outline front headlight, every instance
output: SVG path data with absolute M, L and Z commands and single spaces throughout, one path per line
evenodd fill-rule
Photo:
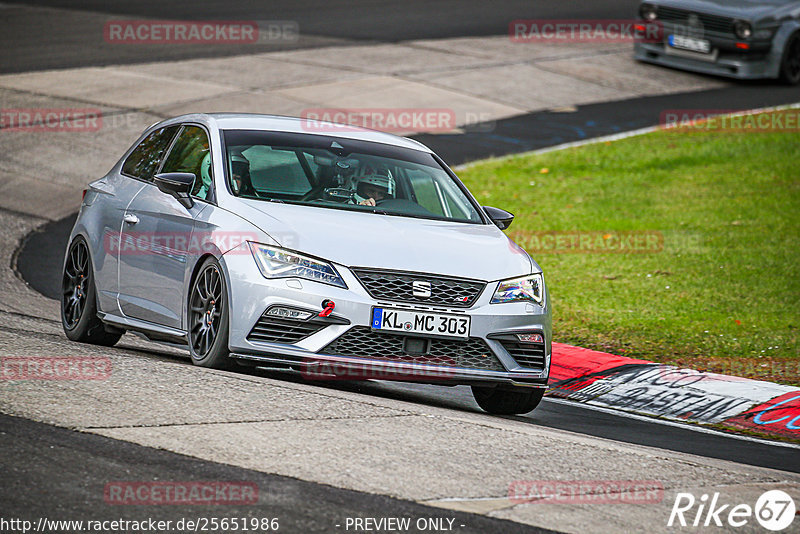
M 640 15 L 642 19 L 649 21 L 653 21 L 658 17 L 657 11 L 657 7 L 654 5 L 645 3 L 640 6 Z
M 749 39 L 752 35 L 753 30 L 751 24 L 745 21 L 736 20 L 733 25 L 734 32 L 737 37 L 741 39 Z
M 538 273 L 514 279 L 500 282 L 491 300 L 491 304 L 521 301 L 532 301 L 542 306 L 544 296 L 543 273 Z
M 270 279 L 296 277 L 345 288 L 348 288 L 338 273 L 331 264 L 293 252 L 288 251 L 280 248 L 257 243 L 249 242 L 250 248 L 257 265 L 263 276 Z

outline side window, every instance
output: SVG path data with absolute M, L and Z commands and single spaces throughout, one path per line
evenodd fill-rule
M 429 211 L 437 215 L 443 216 L 444 212 L 438 190 L 432 176 L 423 171 L 410 169 L 406 171 L 418 203 Z
M 195 175 L 195 181 L 191 194 L 197 198 L 205 200 L 209 198 L 213 183 L 212 178 L 211 161 L 208 138 L 204 129 L 198 126 L 186 126 L 181 132 L 162 167 L 161 172 L 187 172 Z
M 123 174 L 141 179 L 147 181 L 152 181 L 152 178 L 162 158 L 172 139 L 180 126 L 170 126 L 156 130 L 145 138 L 133 151 L 128 157 L 124 163 L 122 169 Z

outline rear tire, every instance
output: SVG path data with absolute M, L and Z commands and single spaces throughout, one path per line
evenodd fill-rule
M 86 241 L 81 237 L 77 237 L 69 247 L 62 278 L 61 311 L 62 326 L 67 337 L 73 341 L 104 346 L 112 346 L 118 342 L 124 332 L 113 330 L 105 325 L 97 316 L 97 300 L 91 259 Z
M 188 298 L 188 316 L 189 326 L 188 337 L 192 363 L 198 366 L 217 369 L 229 369 L 234 367 L 228 346 L 229 334 L 229 308 L 227 287 L 222 269 L 215 258 L 211 257 L 204 261 L 192 284 Z
M 796 33 L 790 37 L 785 46 L 780 68 L 780 79 L 785 83 L 791 85 L 797 85 L 800 81 L 800 33 Z
M 545 390 L 544 388 L 513 387 L 500 387 L 472 386 L 473 396 L 480 407 L 488 413 L 496 415 L 520 415 L 525 414 L 535 409 L 541 401 Z

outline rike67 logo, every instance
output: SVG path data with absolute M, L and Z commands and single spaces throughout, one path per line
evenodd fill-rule
M 677 493 L 668 521 L 666 526 L 693 527 L 743 527 L 755 519 L 761 527 L 774 532 L 783 531 L 793 524 L 796 513 L 795 503 L 791 496 L 780 490 L 769 490 L 762 494 L 753 506 L 743 503 L 738 504 L 726 503 L 717 492 L 710 496 L 704 493 L 698 500 L 692 493 Z

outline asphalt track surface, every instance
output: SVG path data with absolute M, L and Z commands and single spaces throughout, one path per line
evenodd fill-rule
M 45 32 L 30 31 L 44 25 L 40 15 L 22 9 L 0 24 L 0 72 L 17 72 L 46 69 L 258 53 L 286 47 L 324 46 L 328 42 L 338 44 L 504 34 L 509 21 L 518 18 L 630 18 L 635 1 L 543 2 L 522 1 L 495 3 L 455 0 L 440 2 L 416 1 L 351 2 L 342 7 L 330 2 L 268 2 L 254 15 L 250 2 L 215 2 L 85 2 L 76 7 L 72 2 L 41 1 L 24 4 L 67 9 L 52 13 Z M 480 516 L 449 512 L 391 498 L 355 492 L 237 468 L 0 415 L 0 464 L 4 482 L 0 487 L 1 509 L 18 511 L 18 517 L 53 517 L 56 509 L 60 518 L 162 517 L 198 516 L 198 508 L 170 507 L 109 507 L 98 501 L 97 488 L 112 479 L 161 480 L 252 480 L 259 484 L 263 503 L 243 511 L 248 517 L 283 514 L 293 531 L 331 531 L 331 522 L 340 517 L 406 515 L 413 517 L 458 516 L 466 531 L 538 532 L 533 528 Z M 757 81 L 725 89 L 582 106 L 572 113 L 540 112 L 499 121 L 488 128 L 477 128 L 463 135 L 417 135 L 452 164 L 560 144 L 655 125 L 662 110 L 704 108 L 745 109 L 797 102 L 799 90 Z M 627 442 L 800 473 L 800 457 L 796 450 L 632 419 L 545 400 L 537 410 L 521 419 L 533 424 Z M 87 31 L 77 31 L 96 13 L 123 18 L 296 20 L 302 32 L 319 38 L 292 44 L 246 47 L 131 47 L 124 50 L 103 45 L 95 24 Z M 57 294 L 61 260 L 73 218 L 51 223 L 28 238 L 18 257 L 17 268 L 25 280 L 46 296 Z M 477 410 L 467 389 L 377 382 L 326 386 L 462 410 Z
M 555 2 L 551 0 L 501 0 L 489 2 L 482 0 L 354 0 L 339 2 L 324 0 L 274 0 L 255 2 L 245 0 L 217 1 L 185 1 L 167 2 L 156 0 L 93 1 L 46 0 L 12 1 L 3 3 L 11 8 L 0 10 L 0 72 L 19 72 L 35 70 L 226 56 L 319 46 L 327 43 L 341 45 L 471 36 L 503 35 L 507 33 L 509 22 L 516 19 L 629 19 L 636 13 L 637 0 L 571 0 L 567 2 Z M 298 41 L 248 45 L 194 45 L 178 46 L 140 45 L 133 47 L 122 47 L 104 42 L 103 22 L 122 18 L 130 19 L 295 21 L 303 38 Z M 12 9 L 15 5 L 55 8 L 44 12 L 40 10 Z
M 52 520 L 118 520 L 141 521 L 149 518 L 158 521 L 206 518 L 278 518 L 281 532 L 326 532 L 345 531 L 346 519 L 358 517 L 412 517 L 410 532 L 419 532 L 414 523 L 421 518 L 453 518 L 453 530 L 460 533 L 546 533 L 551 531 L 487 516 L 450 511 L 383 496 L 352 491 L 202 460 L 89 434 L 81 433 L 15 417 L 0 415 L 0 464 L 3 480 L 0 490 L 0 515 L 5 519 L 24 519 L 36 524 L 40 517 Z M 141 481 L 163 480 L 180 482 L 212 480 L 255 484 L 258 489 L 258 502 L 254 504 L 153 506 L 110 504 L 104 500 L 104 487 L 109 481 Z

